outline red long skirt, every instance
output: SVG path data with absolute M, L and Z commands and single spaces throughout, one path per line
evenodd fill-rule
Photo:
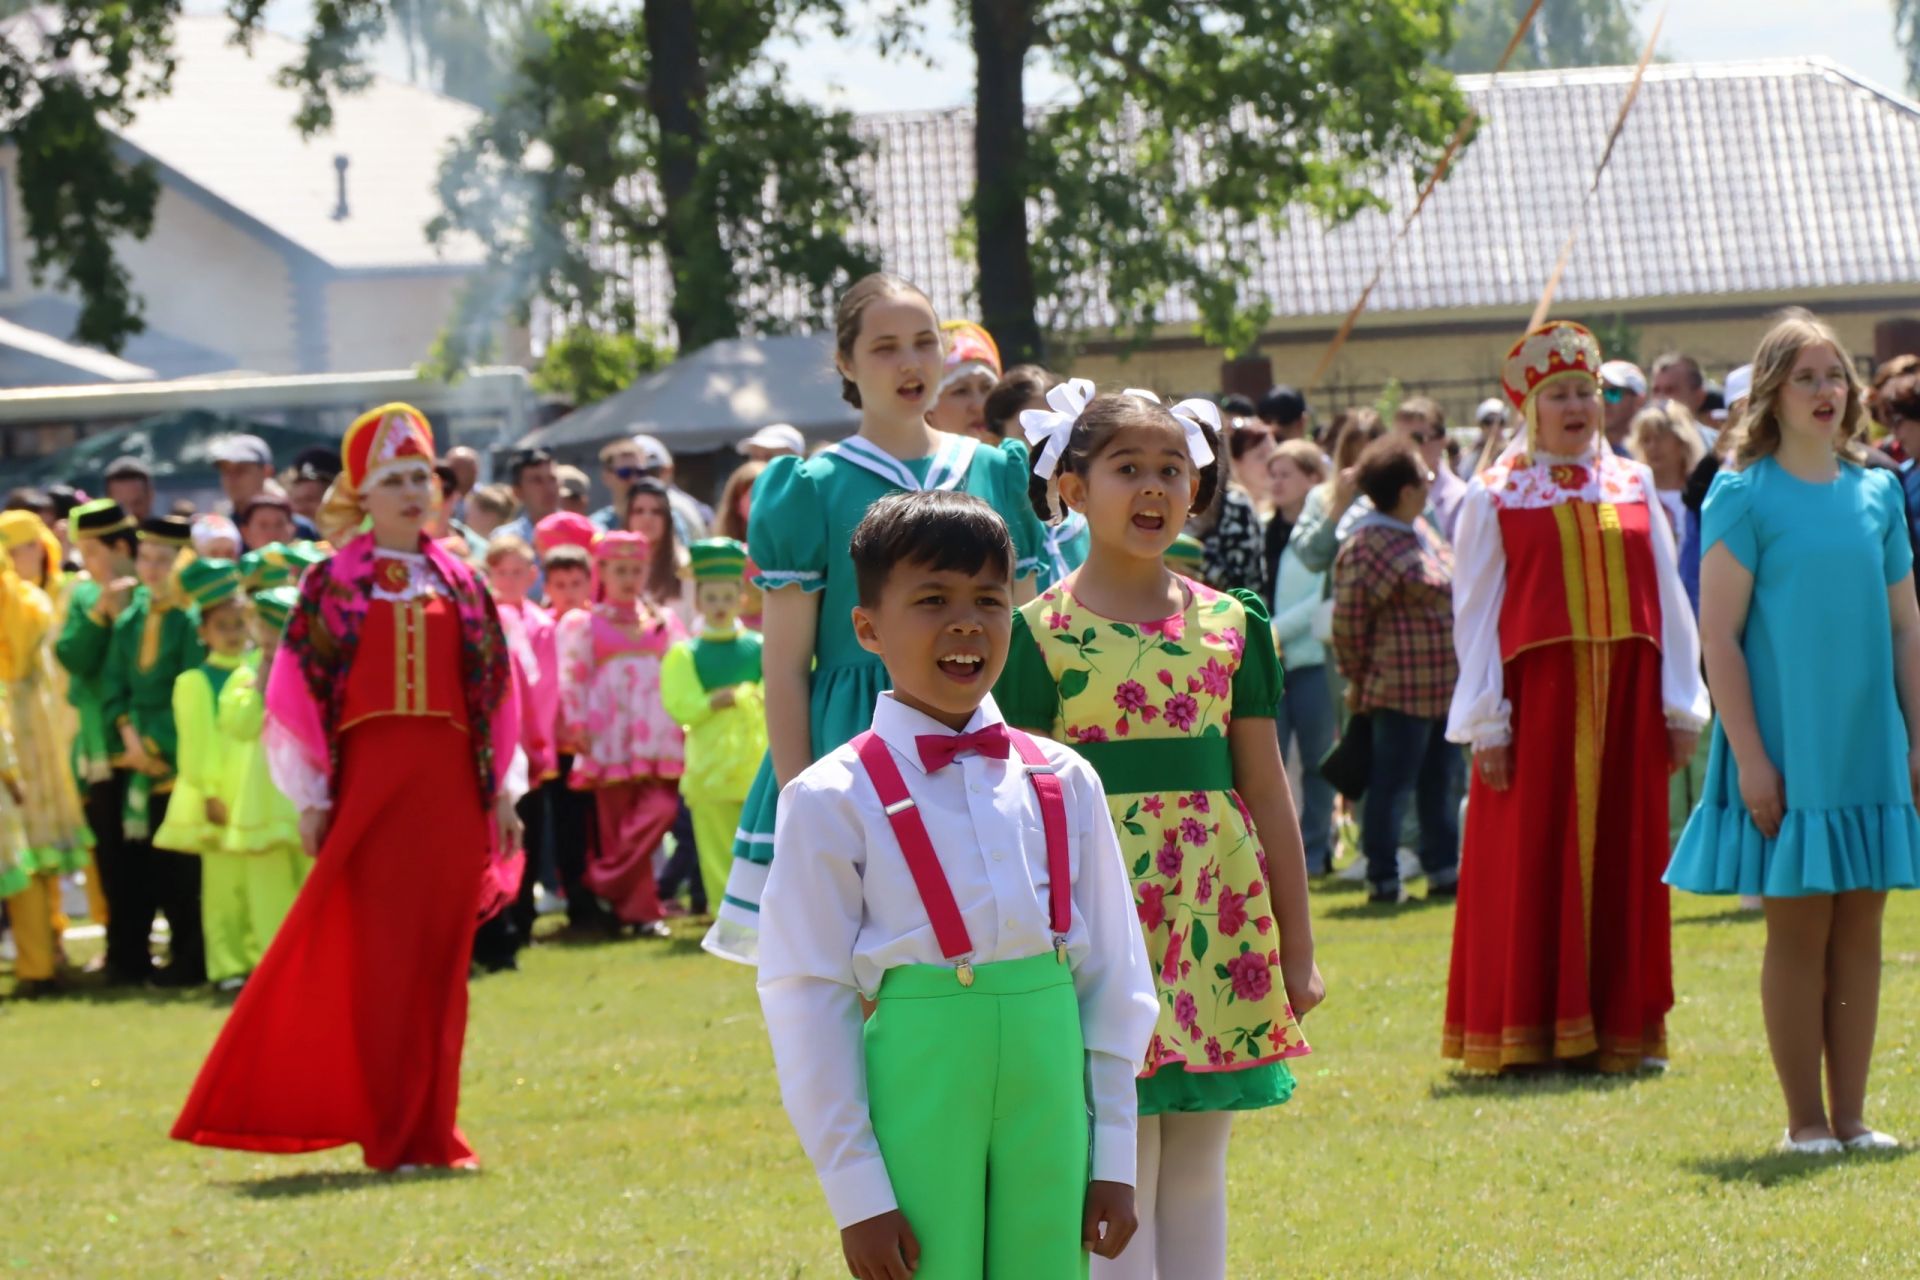
M 306 1152 L 357 1142 L 369 1167 L 471 1164 L 474 1155 L 454 1124 L 468 1002 L 467 973 L 490 832 L 465 732 L 440 717 L 380 717 L 351 728 L 344 739 L 335 819 L 299 897 L 226 1023 L 173 1129 L 172 1137 L 203 1145 L 279 1153 Z
M 1647 1057 L 1666 1057 L 1665 1018 L 1673 1005 L 1668 888 L 1660 881 L 1668 859 L 1668 752 L 1658 649 L 1642 639 L 1610 643 L 1559 643 L 1522 652 L 1505 665 L 1505 684 L 1512 707 L 1514 776 L 1507 792 L 1493 791 L 1475 774 L 1470 790 L 1442 1051 L 1477 1070 L 1587 1058 L 1602 1071 L 1632 1070 Z
M 589 856 L 583 882 L 592 892 L 608 902 L 617 919 L 624 924 L 649 924 L 664 918 L 653 867 L 654 856 L 677 816 L 679 806 L 678 783 L 657 778 L 601 786 L 594 790 L 598 840 Z

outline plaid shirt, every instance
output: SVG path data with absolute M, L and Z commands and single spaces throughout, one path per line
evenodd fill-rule
M 1338 668 L 1357 691 L 1355 705 L 1362 712 L 1384 707 L 1419 717 L 1446 718 L 1458 672 L 1452 633 L 1452 554 L 1445 542 L 1430 533 L 1426 544 L 1412 531 L 1370 521 L 1357 528 L 1341 546 L 1333 568 L 1334 608 L 1332 639 Z

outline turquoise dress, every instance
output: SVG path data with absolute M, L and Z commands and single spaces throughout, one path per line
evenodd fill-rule
M 1042 594 L 1062 581 L 1085 562 L 1089 551 L 1090 538 L 1086 518 L 1083 514 L 1069 510 L 1060 521 L 1044 528 L 1045 542 L 1042 560 L 1037 577 L 1037 591 Z
M 1016 555 L 1015 578 L 1036 575 L 1046 558 L 1046 532 L 1027 500 L 1028 455 L 1024 443 L 1008 440 L 994 448 L 969 438 L 947 435 L 933 457 L 897 461 L 857 435 L 806 459 L 776 458 L 756 481 L 748 523 L 749 555 L 758 570 L 754 583 L 765 591 L 794 587 L 822 594 L 810 695 L 812 754 L 817 759 L 869 728 L 877 696 L 890 686 L 881 660 L 858 645 L 850 619 L 858 596 L 849 548 L 852 534 L 872 503 L 892 492 L 948 489 L 976 495 L 995 508 L 1009 524 Z M 752 964 L 757 950 L 758 907 L 772 857 L 778 791 L 769 751 L 761 763 L 744 808 L 725 895 L 704 945 L 713 954 Z
M 1909 743 L 1895 682 L 1887 589 L 1909 575 L 1913 562 L 1900 487 L 1891 473 L 1844 464 L 1830 484 L 1808 484 L 1767 458 L 1739 472 L 1721 471 L 1702 510 L 1702 553 L 1720 543 L 1755 576 L 1743 641 L 1759 731 L 1769 757 L 1783 777 L 1787 807 L 1778 838 L 1764 838 L 1741 802 L 1738 769 L 1720 723 L 1715 723 L 1702 799 L 1680 838 L 1665 878 L 1668 884 L 1694 893 L 1796 896 L 1913 887 L 1920 882 L 1920 816 L 1916 816 L 1907 767 Z

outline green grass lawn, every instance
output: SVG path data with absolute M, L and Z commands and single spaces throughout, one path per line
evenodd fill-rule
M 748 971 L 705 957 L 688 928 L 672 942 L 535 948 L 520 971 L 476 983 L 466 1062 L 462 1125 L 487 1167 L 480 1175 L 388 1177 L 364 1172 L 355 1149 L 279 1159 L 172 1144 L 165 1134 L 224 1013 L 210 997 L 145 994 L 0 1004 L 0 1268 L 35 1277 L 605 1276 L 830 1277 L 844 1274 L 819 1190 L 781 1111 Z M 1517 1083 L 1462 1077 L 1436 1057 L 1452 911 L 1415 905 L 1387 915 L 1367 910 L 1353 892 L 1318 896 L 1321 958 L 1331 998 L 1306 1026 L 1316 1048 L 1291 1105 L 1241 1120 L 1231 1156 L 1233 1276 L 1759 1276 L 1920 1273 L 1914 1223 L 1920 1165 L 1895 1154 L 1812 1162 L 1768 1155 L 1782 1128 L 1755 995 L 1762 926 L 1718 901 L 1677 898 L 1674 942 L 1680 1003 L 1671 1022 L 1673 1070 L 1664 1077 L 1604 1081 L 1555 1074 Z M 1870 1118 L 1894 1133 L 1920 1138 L 1915 1010 L 1920 1007 L 1920 902 L 1906 896 L 1888 914 L 1885 998 Z

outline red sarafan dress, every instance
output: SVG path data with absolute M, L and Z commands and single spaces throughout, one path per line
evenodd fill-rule
M 1511 741 L 1514 765 L 1510 788 L 1496 792 L 1475 772 L 1469 796 L 1442 1052 L 1480 1070 L 1587 1059 L 1600 1070 L 1629 1070 L 1666 1055 L 1665 1018 L 1673 1003 L 1668 892 L 1661 879 L 1668 857 L 1668 727 L 1698 728 L 1708 712 L 1692 615 L 1678 579 L 1673 540 L 1646 468 L 1603 450 L 1572 459 L 1512 453 L 1481 474 L 1463 502 L 1456 547 L 1456 643 L 1462 663 L 1448 730 L 1452 740 L 1482 746 Z
M 206 1145 L 288 1154 L 358 1143 L 370 1168 L 471 1165 L 474 1154 L 454 1123 L 468 1002 L 467 979 L 470 949 L 493 843 L 491 798 L 483 795 L 472 742 L 471 655 L 463 640 L 460 606 L 432 570 L 443 558 L 381 556 L 375 560 L 374 584 L 388 589 L 411 578 L 414 591 L 374 591 L 357 626 L 358 644 L 335 703 L 333 819 L 303 891 L 223 1030 L 172 1132 L 175 1138 Z

